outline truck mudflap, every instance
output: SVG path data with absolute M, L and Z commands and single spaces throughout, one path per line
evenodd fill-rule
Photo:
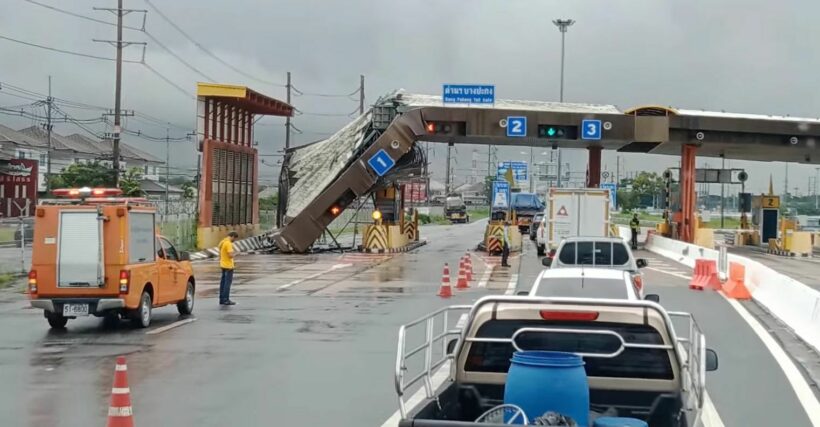
M 431 399 L 435 397 L 435 390 L 433 384 L 433 376 L 449 361 L 453 360 L 452 352 L 449 344 L 452 339 L 458 338 L 465 323 L 467 314 L 471 309 L 472 305 L 455 305 L 442 308 L 416 320 L 401 326 L 399 330 L 394 382 L 397 395 L 401 418 L 405 419 L 407 415 L 407 405 L 409 401 L 405 397 L 408 392 L 423 389 L 425 399 Z M 422 342 L 408 351 L 408 336 L 414 342 Z M 420 367 L 419 371 L 410 371 L 411 367 Z M 423 361 L 416 360 L 423 355 Z

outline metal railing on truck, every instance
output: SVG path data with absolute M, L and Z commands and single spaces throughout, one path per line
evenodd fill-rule
M 409 389 L 421 381 L 427 400 L 435 397 L 435 391 L 431 381 L 435 372 L 449 360 L 453 360 L 453 354 L 447 352 L 448 338 L 456 338 L 460 335 L 463 316 L 471 309 L 472 305 L 455 305 L 442 308 L 416 320 L 401 326 L 399 330 L 397 355 L 395 369 L 395 387 L 398 397 L 399 408 L 402 418 L 406 417 L 406 403 L 404 396 Z M 421 344 L 407 351 L 407 335 L 418 328 L 413 327 L 423 327 L 424 340 Z M 423 352 L 424 358 L 421 371 L 407 379 L 409 374 L 408 359 Z M 433 361 L 434 347 L 440 343 L 441 347 L 441 356 Z M 456 318 L 454 314 L 461 314 L 461 317 Z M 451 326 L 454 319 L 458 319 L 455 324 Z

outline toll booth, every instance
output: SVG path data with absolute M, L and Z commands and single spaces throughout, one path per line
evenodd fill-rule
M 391 252 L 405 248 L 415 242 L 419 242 L 418 210 L 410 208 L 405 208 L 403 194 L 405 194 L 403 186 L 392 184 L 377 190 L 373 193 L 374 209 L 372 214 L 373 224 L 365 225 L 362 244 L 360 250 L 368 252 Z
M 765 245 L 768 244 L 769 239 L 777 239 L 778 232 L 780 200 L 779 196 L 771 195 L 762 195 L 758 196 L 754 196 L 752 200 L 752 221 L 754 225 L 758 226 L 758 230 L 761 243 Z

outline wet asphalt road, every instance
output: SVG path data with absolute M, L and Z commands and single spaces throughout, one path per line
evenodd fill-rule
M 97 318 L 70 321 L 67 331 L 50 331 L 40 312 L 26 308 L 21 296 L 5 295 L 0 298 L 0 415 L 3 426 L 101 426 L 105 424 L 115 355 L 126 354 L 136 426 L 227 426 L 288 425 L 379 426 L 397 410 L 393 381 L 397 328 L 402 324 L 444 305 L 472 302 L 485 294 L 512 292 L 511 283 L 526 291 L 541 268 L 532 245 L 526 245 L 523 255 L 513 258 L 512 269 L 493 268 L 483 289 L 476 284 L 499 259 L 474 256 L 474 287 L 447 300 L 437 297 L 443 262 L 449 262 L 454 277 L 459 257 L 480 240 L 484 222 L 465 225 L 423 227 L 422 232 L 430 243 L 411 253 L 393 255 L 341 254 L 295 255 L 254 255 L 240 257 L 232 296 L 240 305 L 228 308 L 217 307 L 218 269 L 213 261 L 197 264 L 198 296 L 193 321 L 168 330 L 161 329 L 181 320 L 172 306 L 155 310 L 155 324 L 148 330 L 135 330 L 125 324 L 107 327 Z M 688 291 L 686 279 L 690 269 L 642 252 L 651 262 L 646 274 L 647 292 L 661 294 L 661 303 L 671 309 L 694 312 L 706 334 L 708 346 L 717 349 L 721 358 L 721 370 L 707 375 L 708 391 L 725 426 L 810 425 L 778 365 L 754 333 L 722 298 L 714 293 Z

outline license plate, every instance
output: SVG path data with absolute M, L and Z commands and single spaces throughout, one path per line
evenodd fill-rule
M 89 316 L 89 304 L 63 304 L 63 316 Z

